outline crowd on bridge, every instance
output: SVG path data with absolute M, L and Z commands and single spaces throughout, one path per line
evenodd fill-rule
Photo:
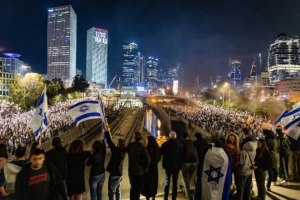
M 34 108 L 24 112 L 22 110 L 18 105 L 13 104 L 8 101 L 0 101 L 0 143 L 6 144 L 9 148 L 12 154 L 19 145 L 24 146 L 29 146 L 34 140 L 34 135 L 32 131 L 29 126 L 31 120 L 34 112 Z M 71 117 L 68 111 L 69 106 L 70 106 L 82 100 L 83 99 L 78 99 L 74 100 L 68 100 L 64 102 L 59 102 L 52 106 L 49 106 L 49 111 L 48 118 L 49 124 L 46 131 L 43 135 L 43 141 L 47 140 L 64 132 L 74 127 L 74 121 Z
M 193 122 L 211 134 L 217 134 L 222 137 L 224 137 L 230 133 L 241 133 L 242 128 L 248 128 L 252 135 L 258 136 L 262 136 L 263 127 L 263 123 L 268 122 L 267 118 L 264 118 L 260 116 L 254 115 L 248 112 L 244 112 L 238 111 L 234 109 L 228 109 L 199 102 L 197 106 L 191 106 L 182 104 L 172 103 L 173 102 L 168 103 L 164 102 L 159 104 L 169 115 L 174 116 L 181 116 Z M 238 135 L 241 137 L 241 134 Z

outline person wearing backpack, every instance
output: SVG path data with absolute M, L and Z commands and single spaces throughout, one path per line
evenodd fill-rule
M 279 154 L 280 160 L 280 168 L 279 175 L 282 179 L 283 177 L 283 181 L 279 183 L 279 185 L 286 184 L 284 183 L 288 182 L 288 161 L 290 150 L 290 143 L 286 136 L 282 131 L 282 126 L 281 128 L 280 126 L 276 128 L 276 131 L 278 135 Z

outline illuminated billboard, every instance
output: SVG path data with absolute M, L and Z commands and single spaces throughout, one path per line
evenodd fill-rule
M 179 81 L 178 80 L 174 80 L 173 83 L 173 92 L 175 96 L 178 92 Z
M 94 31 L 94 39 L 96 43 L 100 43 L 107 44 L 108 42 L 108 31 L 103 29 L 95 28 Z

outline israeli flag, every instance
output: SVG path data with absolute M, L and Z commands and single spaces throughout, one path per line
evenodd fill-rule
M 212 147 L 212 149 L 209 149 L 206 154 L 203 163 L 199 163 L 198 168 L 198 173 L 197 177 L 198 177 L 195 190 L 195 200 L 229 200 L 230 194 L 230 189 L 232 178 L 230 162 L 228 156 L 223 148 Z
M 102 118 L 101 111 L 101 109 L 99 105 L 99 101 L 91 100 L 85 100 L 87 101 L 82 101 L 73 105 L 74 106 L 69 107 L 69 110 L 70 114 L 73 118 L 75 121 L 77 127 L 81 122 L 92 119 L 98 119 Z
M 101 98 L 99 94 L 98 95 L 98 100 L 100 107 L 100 111 L 102 122 L 103 130 L 105 131 L 106 118 L 105 113 L 105 108 Z
M 282 123 L 283 128 L 287 134 L 287 135 L 296 140 L 298 140 L 300 136 L 300 105 L 297 106 L 299 107 L 294 107 L 294 109 L 286 114 L 285 115 L 281 120 L 281 125 Z
M 272 127 L 272 130 L 275 134 L 276 132 L 276 127 L 280 125 L 281 124 L 281 120 L 284 116 L 285 118 L 285 115 L 289 112 L 287 110 L 283 112 L 277 119 L 274 123 Z
M 45 132 L 46 128 L 47 130 L 48 120 L 48 104 L 46 90 L 46 85 L 44 89 L 44 90 L 38 102 L 38 104 L 34 112 L 33 117 L 30 123 L 29 122 L 29 127 L 31 127 L 34 133 L 35 137 L 36 141 L 37 140 L 42 132 Z

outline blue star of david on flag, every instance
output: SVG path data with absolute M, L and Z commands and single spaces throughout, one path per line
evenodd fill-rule
M 296 113 L 298 114 L 293 115 L 293 120 L 299 117 L 300 117 L 300 113 Z
M 80 112 L 85 112 L 90 109 L 89 108 L 87 105 L 86 105 L 84 105 L 80 107 Z
M 221 173 L 221 167 L 218 167 L 216 168 L 211 165 L 210 166 L 209 170 L 203 171 L 208 175 L 208 179 L 207 182 L 214 182 L 218 184 L 219 183 L 219 179 L 225 176 L 224 175 L 224 174 Z M 217 176 L 213 177 L 214 174 L 216 174 L 212 172 L 216 172 L 217 174 Z
M 41 117 L 43 112 L 42 108 L 40 108 L 39 114 Z

